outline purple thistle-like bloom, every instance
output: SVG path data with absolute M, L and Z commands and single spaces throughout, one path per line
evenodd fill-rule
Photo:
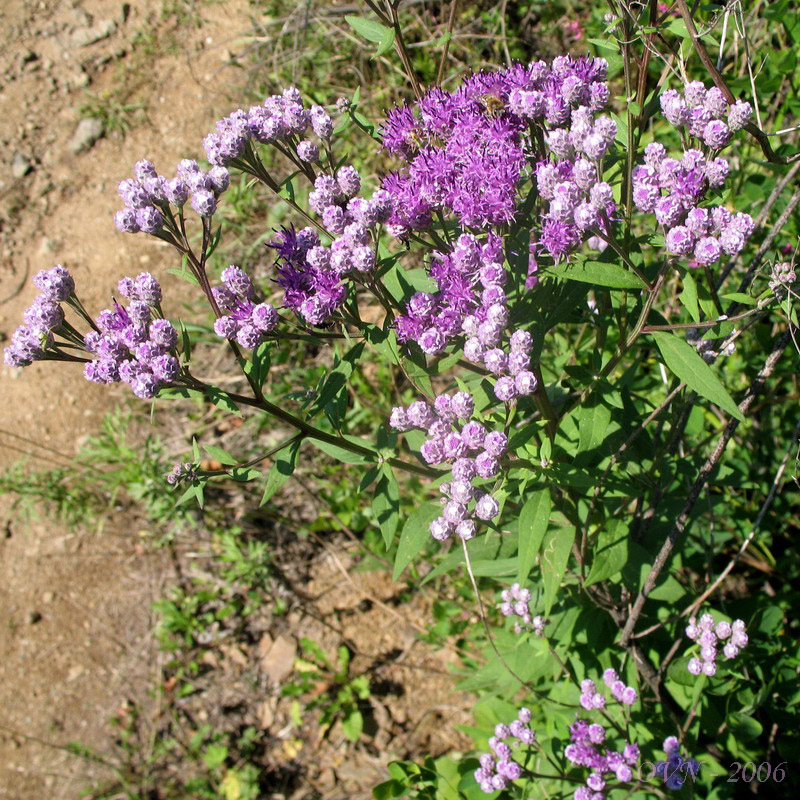
M 34 285 L 39 289 L 43 297 L 48 300 L 54 302 L 62 302 L 68 299 L 74 292 L 75 287 L 74 280 L 68 271 L 60 265 L 57 265 L 49 270 L 41 270 L 34 276 L 33 281 Z
M 189 188 L 186 182 L 180 178 L 176 178 L 167 180 L 164 186 L 164 193 L 168 202 L 178 207 L 182 207 L 187 201 L 189 197 Z
M 695 237 L 688 227 L 684 226 L 676 226 L 669 230 L 666 237 L 666 248 L 668 252 L 677 255 L 687 255 L 693 251 L 695 243 Z
M 116 212 L 114 218 L 115 225 L 120 232 L 127 233 L 137 233 L 140 229 L 137 220 L 136 210 L 130 208 L 126 208 Z
M 193 192 L 191 200 L 192 207 L 201 217 L 211 217 L 215 213 L 217 203 L 215 195 L 212 191 L 205 189 L 201 189 Z
M 739 100 L 728 109 L 728 126 L 731 131 L 737 131 L 741 129 L 750 122 L 753 112 L 752 106 L 747 102 Z
M 719 240 L 713 237 L 708 236 L 699 239 L 695 247 L 694 256 L 698 263 L 702 265 L 710 265 L 718 261 L 721 253 L 721 246 Z
M 704 127 L 702 136 L 704 143 L 713 149 L 718 150 L 723 148 L 730 140 L 732 133 L 726 124 L 719 120 L 711 120 Z

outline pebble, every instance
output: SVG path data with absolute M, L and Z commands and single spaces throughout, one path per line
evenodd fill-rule
M 32 171 L 33 167 L 29 160 L 25 156 L 20 153 L 15 153 L 12 159 L 11 169 L 13 177 L 18 179 L 23 177 Z
M 77 29 L 72 32 L 71 37 L 72 42 L 75 47 L 84 47 L 93 44 L 110 36 L 116 31 L 117 25 L 113 20 L 108 19 L 99 22 L 95 25 L 90 27 L 82 27 Z
M 94 118 L 85 118 L 80 121 L 69 144 L 69 149 L 76 154 L 88 149 L 104 134 L 104 127 L 101 120 Z

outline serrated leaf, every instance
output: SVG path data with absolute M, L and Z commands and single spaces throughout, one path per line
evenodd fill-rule
M 628 527 L 621 520 L 610 520 L 604 529 L 600 531 L 594 551 L 591 569 L 586 579 L 584 586 L 588 586 L 607 579 L 619 573 L 627 562 L 628 554 Z
M 541 569 L 544 587 L 544 616 L 549 615 L 558 590 L 565 572 L 575 535 L 575 529 L 561 528 L 552 535 L 541 554 Z
M 635 274 L 625 269 L 622 265 L 604 262 L 587 260 L 583 261 L 566 262 L 551 266 L 539 273 L 542 275 L 558 277 L 613 289 L 640 289 L 644 288 L 643 284 Z
M 224 465 L 228 465 L 229 466 L 237 464 L 237 460 L 232 455 L 222 448 L 217 446 L 204 444 L 203 448 L 210 457 Z
M 744 417 L 738 407 L 711 368 L 693 348 L 684 340 L 668 332 L 651 332 L 654 338 L 666 365 L 673 373 L 691 389 L 715 404 L 738 420 L 744 421 Z
M 297 439 L 290 443 L 288 447 L 278 453 L 268 475 L 263 496 L 260 502 L 260 506 L 266 504 L 285 483 L 293 473 L 296 467 L 298 453 L 303 440 Z
M 525 582 L 535 561 L 548 525 L 551 508 L 551 501 L 549 488 L 545 487 L 532 492 L 521 509 L 519 519 L 519 539 L 517 580 L 521 585 Z
M 369 41 L 380 43 L 384 38 L 388 32 L 393 32 L 391 29 L 376 21 L 357 16 L 347 15 L 344 20 L 361 36 Z
M 393 580 L 397 580 L 400 575 L 422 549 L 429 540 L 431 535 L 429 527 L 431 522 L 441 514 L 441 505 L 429 502 L 423 504 L 413 512 L 404 525 L 400 538 L 394 566 Z
M 375 488 L 375 493 L 372 503 L 372 508 L 376 521 L 379 525 L 384 542 L 388 551 L 399 524 L 399 511 L 400 505 L 398 484 L 390 465 L 386 464 L 383 468 L 382 474 Z

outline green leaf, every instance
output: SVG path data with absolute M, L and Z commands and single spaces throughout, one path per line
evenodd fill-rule
M 334 444 L 317 440 L 318 439 L 310 439 L 313 445 L 327 454 L 344 463 L 357 465 L 367 463 L 375 459 L 366 455 L 358 453 Z M 361 446 L 368 447 L 367 442 L 360 442 Z
M 357 742 L 363 729 L 363 718 L 361 713 L 358 709 L 354 709 L 346 716 L 342 722 L 342 729 L 345 736 L 352 742 Z
M 700 322 L 697 285 L 693 277 L 690 272 L 686 272 L 683 278 L 683 289 L 679 296 L 680 301 L 688 311 L 694 322 Z
M 429 529 L 430 523 L 441 514 L 441 505 L 429 502 L 423 504 L 413 512 L 404 525 L 401 535 L 394 565 L 393 580 L 397 580 L 400 575 L 429 540 L 431 535 Z
M 544 587 L 544 616 L 549 615 L 558 590 L 565 572 L 575 535 L 575 529 L 560 528 L 550 539 L 541 555 L 541 568 Z
M 223 745 L 215 745 L 213 744 L 208 746 L 207 750 L 203 756 L 203 760 L 208 768 L 212 770 L 222 765 L 227 757 L 228 753 L 228 748 Z
M 519 521 L 519 540 L 517 581 L 522 585 L 527 578 L 538 554 L 549 520 L 551 508 L 550 488 L 546 487 L 533 491 L 525 502 L 520 512 Z
M 601 402 L 595 401 L 593 405 L 584 405 L 578 414 L 579 441 L 578 448 L 578 454 L 584 454 L 590 453 L 604 443 L 607 430 L 611 421 L 611 411 Z
M 389 800 L 393 798 L 402 796 L 405 792 L 405 787 L 403 783 L 395 779 L 391 779 L 375 786 L 372 790 L 372 795 L 375 800 Z
M 604 529 L 600 531 L 594 551 L 592 565 L 584 586 L 588 586 L 612 577 L 621 571 L 628 559 L 628 527 L 623 521 L 614 519 L 609 521 Z
M 441 47 L 443 46 L 452 39 L 452 33 L 449 31 L 438 38 L 434 44 L 434 47 Z
M 372 509 L 378 524 L 387 549 L 390 547 L 399 523 L 399 488 L 391 467 L 387 464 L 383 464 L 382 474 L 376 485 L 375 493 L 372 503 Z
M 203 445 L 203 448 L 210 457 L 224 465 L 237 465 L 237 460 L 232 455 L 222 448 L 214 445 Z
M 222 410 L 227 411 L 238 416 L 243 416 L 238 408 L 228 395 L 216 387 L 209 386 L 205 388 L 205 393 L 207 397 L 214 405 Z
M 760 736 L 763 730 L 762 724 L 752 717 L 740 711 L 734 711 L 729 714 L 728 719 L 729 725 L 731 732 L 736 739 L 740 741 L 750 741 Z
M 670 664 L 667 670 L 667 675 L 670 680 L 677 684 L 684 686 L 694 686 L 700 678 L 691 674 L 688 669 L 689 657 L 681 657 Z
M 254 468 L 242 467 L 235 467 L 231 469 L 230 474 L 233 479 L 242 482 L 248 482 L 256 480 L 261 477 L 262 474 L 260 470 Z
M 651 332 L 667 367 L 691 389 L 709 400 L 741 422 L 745 418 L 723 385 L 707 363 L 702 358 L 686 341 L 668 332 Z
M 348 14 L 344 20 L 357 34 L 370 42 L 382 43 L 387 35 L 395 32 L 391 29 L 380 23 L 370 19 L 364 19 L 364 17 L 355 17 Z
M 309 413 L 313 416 L 323 409 L 330 403 L 345 389 L 347 382 L 363 352 L 366 343 L 361 341 L 351 348 L 344 357 L 337 361 L 332 369 L 328 374 Z
M 387 27 L 385 35 L 380 39 L 378 48 L 375 55 L 380 56 L 384 55 L 392 49 L 395 39 L 395 33 L 394 29 L 388 29 Z
M 558 277 L 613 289 L 640 289 L 644 288 L 643 284 L 635 274 L 627 270 L 622 265 L 597 261 L 574 261 L 557 264 L 542 270 L 540 274 Z
M 294 440 L 283 450 L 278 453 L 268 475 L 263 496 L 260 502 L 260 506 L 265 505 L 286 482 L 293 473 L 296 467 L 298 453 L 302 442 L 299 438 Z

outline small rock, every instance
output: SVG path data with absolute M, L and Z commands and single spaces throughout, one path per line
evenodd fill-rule
M 85 118 L 80 121 L 69 144 L 69 149 L 76 154 L 88 149 L 100 138 L 103 136 L 104 128 L 102 121 L 96 118 Z
M 117 25 L 113 20 L 108 19 L 101 21 L 90 27 L 82 27 L 73 31 L 71 37 L 72 42 L 75 47 L 83 47 L 88 46 L 104 39 L 110 36 L 116 31 Z
M 45 603 L 51 603 L 54 599 L 55 595 L 53 591 L 45 591 L 42 596 L 42 601 Z
M 11 169 L 13 177 L 18 179 L 23 177 L 29 173 L 33 168 L 29 160 L 23 155 L 19 153 L 15 153 L 12 159 Z
M 34 625 L 42 620 L 42 616 L 41 612 L 36 611 L 31 611 L 28 616 L 28 624 Z
M 282 635 L 277 637 L 268 649 L 264 646 L 259 646 L 259 652 L 262 670 L 272 682 L 280 683 L 292 673 L 296 651 L 296 644 Z

